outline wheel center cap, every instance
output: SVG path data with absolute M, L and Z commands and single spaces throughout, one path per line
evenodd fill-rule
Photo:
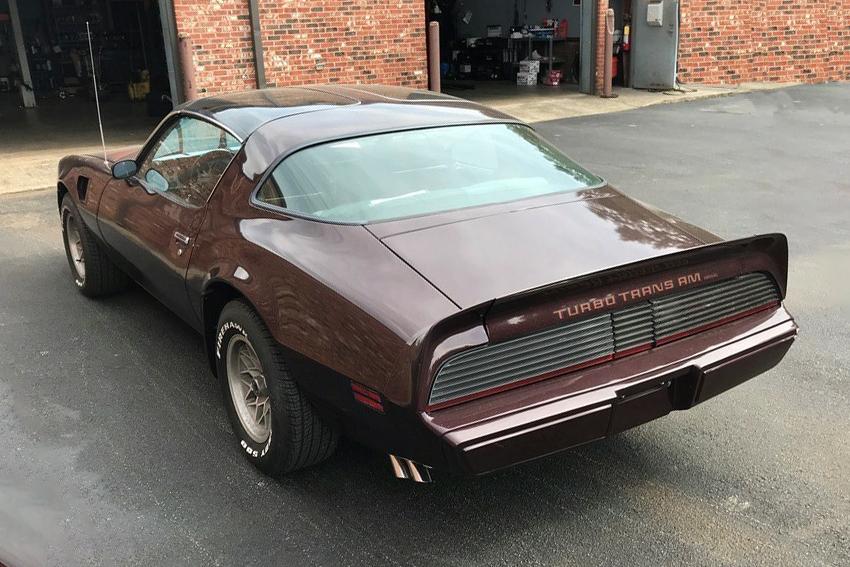
M 259 380 L 258 378 L 253 378 L 251 385 L 251 390 L 254 395 L 258 398 L 267 396 L 267 391 L 265 387 L 264 381 Z

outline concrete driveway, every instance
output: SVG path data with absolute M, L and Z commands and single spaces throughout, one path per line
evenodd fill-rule
M 77 97 L 66 100 L 40 100 L 37 109 L 23 109 L 10 105 L 7 97 L 0 100 L 0 195 L 55 186 L 58 161 L 67 154 L 82 154 L 103 155 L 95 103 L 85 98 Z M 146 105 L 120 100 L 105 100 L 102 105 L 105 139 L 109 150 L 143 143 L 158 123 L 158 118 L 147 116 Z
M 775 230 L 787 232 L 792 246 L 788 306 L 803 327 L 798 341 L 779 368 L 687 413 L 679 413 L 606 441 L 476 480 L 445 479 L 427 487 L 392 480 L 384 457 L 347 442 L 330 462 L 276 482 L 253 471 L 236 448 L 216 386 L 207 370 L 200 338 L 141 290 L 95 302 L 76 294 L 63 256 L 54 194 L 46 191 L 0 197 L 0 563 L 15 567 L 44 564 L 239 565 L 824 565 L 850 565 L 850 384 L 850 227 L 850 85 L 827 85 L 758 93 L 540 124 L 540 129 L 571 155 L 629 193 L 731 238 Z

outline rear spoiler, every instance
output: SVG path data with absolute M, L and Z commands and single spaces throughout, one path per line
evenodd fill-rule
M 786 294 L 788 267 L 788 244 L 785 234 L 774 233 L 712 244 L 615 267 L 526 290 L 495 300 L 484 310 L 484 323 L 491 341 L 498 342 L 504 339 L 556 325 L 567 309 L 582 307 L 595 312 L 623 307 L 618 299 L 659 297 L 685 288 L 753 272 L 767 272 L 773 277 L 783 300 Z

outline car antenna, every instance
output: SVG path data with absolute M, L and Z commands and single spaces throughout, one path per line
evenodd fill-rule
M 103 152 L 104 164 L 108 169 L 108 162 L 103 127 L 99 101 L 95 62 L 92 45 L 89 21 L 86 21 L 86 26 L 88 43 L 90 54 L 92 69 L 92 77 L 94 88 L 95 101 L 96 105 L 100 135 L 102 144 Z

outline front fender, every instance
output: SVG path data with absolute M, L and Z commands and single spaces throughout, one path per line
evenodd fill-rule
M 65 193 L 69 195 L 77 207 L 84 223 L 90 231 L 99 237 L 101 236 L 97 221 L 97 211 L 101 195 L 107 184 L 111 179 L 111 173 L 103 160 L 92 156 L 76 155 L 70 155 L 61 159 L 58 165 L 57 206 L 61 208 L 61 202 Z

